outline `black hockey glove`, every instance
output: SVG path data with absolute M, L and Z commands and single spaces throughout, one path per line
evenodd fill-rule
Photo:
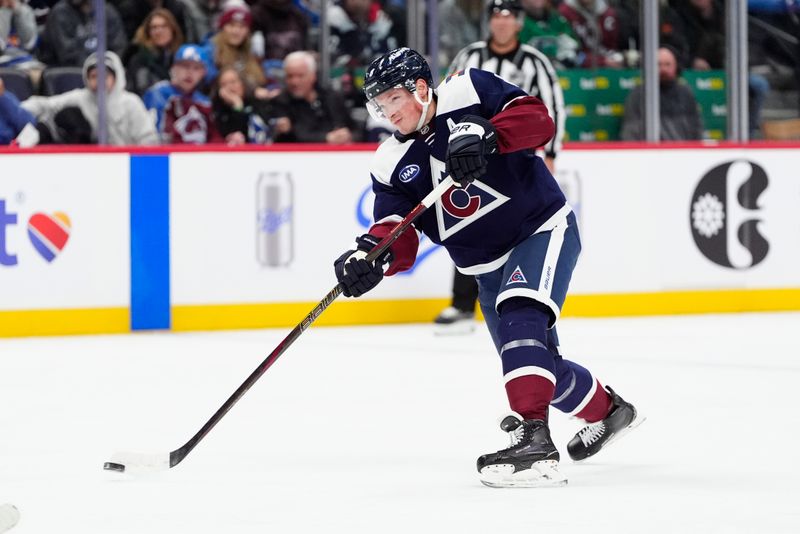
M 357 249 L 349 250 L 340 256 L 334 263 L 335 273 L 338 280 L 342 285 L 344 295 L 348 297 L 359 297 L 375 287 L 382 279 L 384 275 L 384 266 L 390 264 L 393 259 L 392 252 L 388 249 L 373 262 L 366 261 L 365 257 L 378 243 L 381 239 L 370 234 L 364 234 L 356 239 Z
M 467 187 L 471 182 L 485 174 L 487 169 L 487 161 L 485 156 L 497 152 L 497 141 L 496 132 L 490 121 L 482 117 L 474 115 L 465 115 L 450 133 L 446 155 L 446 171 L 461 188 Z

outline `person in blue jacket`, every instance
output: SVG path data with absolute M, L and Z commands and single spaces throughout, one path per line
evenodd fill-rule
M 37 124 L 34 116 L 28 111 L 21 107 L 20 102 L 14 94 L 9 91 L 6 91 L 2 80 L 0 78 L 0 145 L 8 145 L 14 140 L 27 123 Z

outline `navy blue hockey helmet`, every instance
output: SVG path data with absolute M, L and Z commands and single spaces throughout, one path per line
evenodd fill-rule
M 395 87 L 402 87 L 412 93 L 416 91 L 416 80 L 421 79 L 425 80 L 429 87 L 433 87 L 433 79 L 430 68 L 421 54 L 407 47 L 401 47 L 386 53 L 374 60 L 366 70 L 364 86 L 364 91 L 368 101 L 373 99 L 380 94 Z

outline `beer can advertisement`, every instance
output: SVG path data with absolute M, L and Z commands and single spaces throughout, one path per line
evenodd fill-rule
M 256 250 L 258 262 L 264 267 L 282 267 L 287 266 L 292 262 L 294 244 L 293 233 L 293 186 L 291 176 L 288 172 L 273 172 L 263 172 L 258 179 L 256 192 L 257 210 L 257 227 Z

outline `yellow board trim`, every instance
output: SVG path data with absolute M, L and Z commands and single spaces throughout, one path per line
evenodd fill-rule
M 568 296 L 562 316 L 583 317 L 634 316 L 653 315 L 752 312 L 781 311 L 800 311 L 800 288 L 787 289 L 679 291 L 674 292 L 580 295 Z
M 71 309 L 43 310 L 0 311 L 0 337 L 44 336 L 51 335 L 98 334 L 117 333 L 126 333 L 130 331 L 130 313 L 128 307 L 112 308 Z
M 676 292 L 579 295 L 568 296 L 562 317 L 600 317 L 772 311 L 800 311 L 800 288 L 790 289 L 680 291 Z M 300 303 L 246 304 L 179 306 L 172 307 L 172 329 L 176 331 L 279 327 L 295 326 L 312 310 L 316 303 Z M 429 322 L 450 302 L 445 299 L 419 299 L 415 300 L 341 300 L 335 303 L 314 323 L 319 326 Z
M 581 295 L 569 295 L 562 317 L 598 317 L 781 311 L 800 311 L 800 288 L 781 289 L 681 291 L 675 292 Z M 128 308 L 92 308 L 85 309 L 0 311 L 0 337 L 124 333 L 130 332 L 130 313 Z M 172 330 L 180 331 L 241 329 L 296 326 L 311 310 L 317 302 L 172 306 Z M 339 299 L 314 324 L 322 326 L 347 325 L 363 325 L 430 322 L 450 301 L 446 299 L 385 300 L 361 300 Z
M 218 330 L 244 328 L 288 327 L 297 325 L 318 304 L 309 302 L 297 303 L 247 304 L 179 306 L 172 306 L 172 329 L 176 331 L 201 330 Z M 358 301 L 342 298 L 327 309 L 313 324 L 323 326 L 360 325 L 425 322 L 431 321 L 449 302 L 445 299 L 392 300 L 364 300 Z

